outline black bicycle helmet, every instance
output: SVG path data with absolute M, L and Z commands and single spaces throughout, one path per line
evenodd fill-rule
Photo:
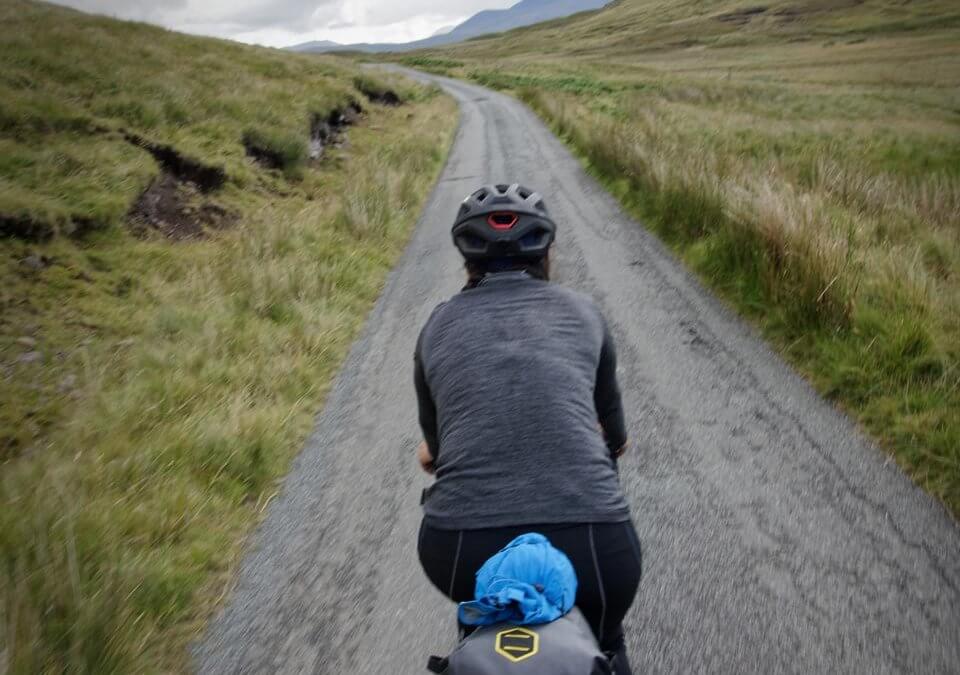
M 539 194 L 518 184 L 507 185 L 500 184 L 480 188 L 468 196 L 462 203 L 452 230 L 453 242 L 466 260 L 479 260 L 501 258 L 543 258 L 555 239 L 556 225 L 548 214 L 544 202 Z

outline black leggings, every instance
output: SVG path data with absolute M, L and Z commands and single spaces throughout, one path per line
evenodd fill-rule
M 475 574 L 486 561 L 519 535 L 536 531 L 546 536 L 554 546 L 566 554 L 574 567 L 578 580 L 576 603 L 589 623 L 603 650 L 609 652 L 620 652 L 623 647 L 622 621 L 634 599 L 641 577 L 641 551 L 639 541 L 632 523 L 628 522 L 566 525 L 539 525 L 469 530 L 441 530 L 422 523 L 418 543 L 418 553 L 425 572 L 435 587 L 456 602 L 474 600 Z

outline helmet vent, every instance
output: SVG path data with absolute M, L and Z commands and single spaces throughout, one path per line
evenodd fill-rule
M 500 230 L 507 230 L 512 229 L 520 219 L 516 213 L 508 212 L 497 212 L 489 215 L 488 220 L 488 224 L 495 229 Z
M 531 192 L 523 188 L 518 189 L 518 193 L 522 199 L 526 200 L 527 199 L 531 196 Z
M 486 242 L 482 239 L 473 234 L 467 233 L 457 237 L 455 242 L 461 250 L 473 252 L 483 252 L 486 248 Z
M 526 249 L 534 249 L 546 246 L 550 236 L 550 232 L 541 228 L 537 228 L 537 229 L 524 235 L 519 241 L 521 248 Z
M 502 194 L 504 194 L 508 192 L 510 186 L 508 185 L 502 184 L 498 184 L 494 187 Z

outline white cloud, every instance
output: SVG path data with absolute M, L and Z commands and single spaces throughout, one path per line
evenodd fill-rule
M 56 0 L 57 2 L 85 11 L 158 24 L 175 30 L 274 46 L 280 46 L 312 40 L 331 40 L 343 43 L 362 42 L 404 42 L 427 37 L 442 27 L 461 22 L 471 15 L 484 9 L 500 9 L 516 4 L 516 0 L 353 0 Z
M 239 41 L 270 46 L 283 46 L 315 40 L 331 40 L 342 44 L 365 43 L 403 43 L 427 37 L 433 34 L 440 28 L 467 18 L 462 16 L 458 20 L 450 21 L 447 17 L 419 16 L 402 22 L 381 26 L 352 25 L 344 23 L 334 24 L 330 27 L 304 33 L 278 29 L 260 29 L 233 34 L 231 38 Z M 199 29 L 195 34 L 210 34 Z

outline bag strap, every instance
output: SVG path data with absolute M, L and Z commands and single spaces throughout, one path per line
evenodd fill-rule
M 427 670 L 433 673 L 442 674 L 446 672 L 449 664 L 449 659 L 445 657 L 434 656 L 430 656 L 427 665 Z

